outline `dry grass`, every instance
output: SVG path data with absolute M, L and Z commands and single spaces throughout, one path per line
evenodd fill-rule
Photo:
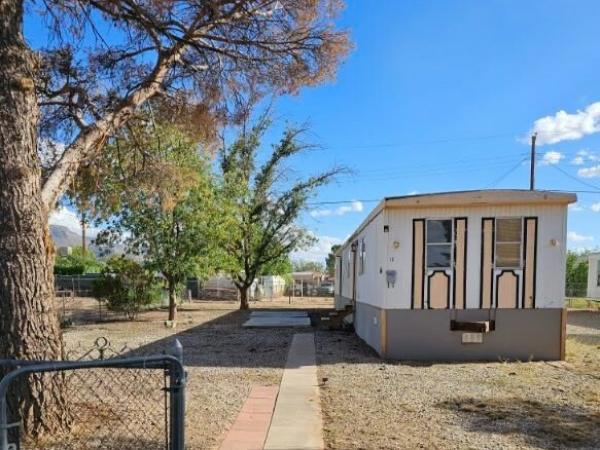
M 352 333 L 317 331 L 317 348 L 326 446 L 337 449 L 466 448 L 560 448 L 568 447 L 600 448 L 600 316 L 583 313 L 569 315 L 567 362 L 431 364 L 409 364 L 382 360 Z M 91 324 L 73 327 L 65 332 L 68 348 L 89 347 L 98 336 L 108 336 L 116 347 L 127 345 L 139 352 L 152 353 L 163 351 L 176 337 L 183 342 L 189 374 L 187 405 L 187 433 L 189 449 L 208 449 L 218 447 L 254 384 L 277 385 L 280 381 L 288 347 L 294 330 L 254 330 L 240 328 L 249 313 L 237 311 L 237 302 L 207 301 L 186 305 L 180 312 L 178 330 L 164 328 L 165 310 L 143 313 L 138 321 Z M 298 308 L 319 309 L 331 307 L 331 299 L 293 299 L 291 306 L 287 299 L 252 303 L 253 308 Z
M 239 311 L 237 301 L 197 301 L 183 306 L 179 312 L 178 325 L 176 330 L 165 328 L 166 311 L 158 310 L 144 313 L 134 322 L 116 321 L 80 325 L 67 329 L 64 333 L 67 349 L 79 353 L 93 346 L 95 340 L 100 336 L 108 336 L 113 347 L 134 353 L 160 353 L 167 349 L 176 337 L 184 346 L 185 363 L 188 373 L 186 424 L 186 436 L 189 449 L 206 449 L 217 448 L 234 420 L 253 385 L 279 385 L 293 329 L 245 329 L 240 326 L 247 319 L 248 311 Z M 251 306 L 255 308 L 289 307 L 317 309 L 331 307 L 332 299 L 293 299 L 291 306 L 287 299 L 253 302 Z M 83 310 L 96 307 L 96 301 L 77 299 Z
M 449 364 L 412 364 L 380 360 L 375 353 L 353 334 L 319 332 L 317 339 L 320 378 L 325 380 L 321 391 L 326 445 L 331 449 L 481 448 L 600 448 L 600 315 L 569 317 L 569 337 L 567 341 L 567 362 L 513 362 Z
M 600 310 L 600 299 L 582 298 L 570 297 L 572 298 L 566 298 L 566 306 L 570 309 L 582 309 L 596 311 Z

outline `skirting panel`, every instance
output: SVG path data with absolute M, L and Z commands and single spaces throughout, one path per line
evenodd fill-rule
M 562 309 L 499 309 L 495 311 L 495 330 L 482 334 L 482 343 L 463 343 L 463 332 L 450 330 L 450 320 L 465 321 L 483 321 L 491 319 L 488 310 L 424 310 L 392 309 L 384 310 L 358 302 L 355 323 L 356 333 L 380 354 L 384 351 L 386 357 L 393 359 L 439 361 L 494 360 L 504 359 L 525 361 L 530 360 L 560 360 L 564 353 L 564 314 Z M 382 328 L 381 319 L 386 321 Z
M 385 327 L 382 327 L 382 317 L 385 321 L 385 315 L 382 315 L 382 309 L 364 303 L 356 302 L 356 308 L 355 321 L 354 326 L 356 334 L 370 346 L 376 350 L 379 355 L 383 356 L 383 351 L 385 346 L 382 346 L 382 339 L 384 339 L 382 331 L 385 331 Z

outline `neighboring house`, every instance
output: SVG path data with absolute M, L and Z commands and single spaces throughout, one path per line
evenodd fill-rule
M 484 190 L 384 198 L 343 245 L 336 255 L 336 309 L 354 306 L 354 325 L 357 334 L 381 355 L 389 358 L 415 360 L 431 360 L 562 359 L 564 354 L 566 312 L 563 308 L 565 281 L 567 205 L 576 201 L 574 194 L 521 190 Z
M 587 297 L 592 298 L 600 298 L 600 253 L 592 253 L 588 255 L 589 266 L 588 267 Z
M 223 274 L 217 274 L 201 283 L 201 287 L 198 294 L 199 298 L 216 298 L 237 299 L 238 294 L 238 290 L 230 276 Z M 248 295 L 250 299 L 254 299 L 256 294 L 257 280 L 255 280 L 253 284 L 250 286 Z
M 294 295 L 316 295 L 317 291 L 325 277 L 323 273 L 311 271 L 304 271 L 302 272 L 294 272 L 291 274 L 293 281 L 294 291 Z
M 285 292 L 285 287 L 286 283 L 284 278 L 282 276 L 274 275 L 267 276 L 262 276 L 259 278 L 258 289 L 261 298 L 268 298 L 270 299 L 283 296 Z

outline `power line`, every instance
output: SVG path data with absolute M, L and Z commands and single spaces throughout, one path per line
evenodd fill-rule
M 493 163 L 510 162 L 525 155 L 524 151 L 517 154 L 503 155 L 497 155 L 490 157 L 477 158 L 467 157 L 460 159 L 454 159 L 450 161 L 429 163 L 412 165 L 409 167 L 404 166 L 400 167 L 390 167 L 371 169 L 361 170 L 360 173 L 370 175 L 384 174 L 389 172 L 398 173 L 402 172 L 403 173 L 419 171 L 420 172 L 427 169 L 434 169 L 441 168 L 445 169 L 454 166 L 465 167 L 465 165 L 476 165 L 483 162 L 486 166 Z
M 512 167 L 506 172 L 495 180 L 490 184 L 486 187 L 490 188 L 494 187 L 506 178 L 520 167 L 521 167 L 522 163 L 526 161 L 527 159 L 528 158 L 523 158 L 515 165 Z
M 600 193 L 600 187 L 590 183 L 583 181 L 564 170 L 557 165 L 552 163 L 551 167 L 553 167 L 557 170 L 562 173 L 569 178 L 581 184 L 595 189 Z
M 343 183 L 356 182 L 357 180 L 373 182 L 381 182 L 409 178 L 419 178 L 425 176 L 442 176 L 447 175 L 469 173 L 503 169 L 514 163 L 514 158 L 502 164 L 496 164 L 492 166 L 488 165 L 477 165 L 465 164 L 451 168 L 421 169 L 417 171 L 403 172 L 399 171 L 394 173 L 377 175 L 379 174 L 362 176 L 358 174 L 341 177 L 338 182 Z M 520 158 L 519 161 L 520 164 L 524 159 Z
M 381 201 L 383 199 L 379 198 L 381 199 L 364 199 L 342 200 L 327 201 L 317 202 L 312 202 L 306 204 L 309 206 L 316 206 L 335 205 L 352 203 L 356 202 L 367 203 L 372 203 Z
M 361 149 L 387 148 L 396 147 L 404 147 L 418 145 L 426 145 L 444 143 L 475 141 L 490 140 L 510 137 L 514 138 L 516 133 L 505 133 L 503 134 L 477 136 L 449 138 L 444 138 L 432 140 L 409 142 L 387 143 L 382 143 L 358 145 L 348 145 L 350 146 L 341 145 L 331 146 L 330 148 Z

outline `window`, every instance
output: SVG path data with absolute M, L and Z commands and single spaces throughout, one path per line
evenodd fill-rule
M 522 267 L 522 218 L 498 218 L 496 222 L 495 268 L 514 268 L 518 269 Z
M 452 265 L 452 220 L 448 219 L 442 220 L 427 220 L 426 231 L 426 254 L 427 268 L 450 268 Z
M 361 275 L 364 273 L 365 269 L 366 249 L 365 241 L 363 237 L 361 240 L 359 254 L 359 274 Z
M 597 263 L 597 286 L 600 287 L 600 260 L 598 260 Z

